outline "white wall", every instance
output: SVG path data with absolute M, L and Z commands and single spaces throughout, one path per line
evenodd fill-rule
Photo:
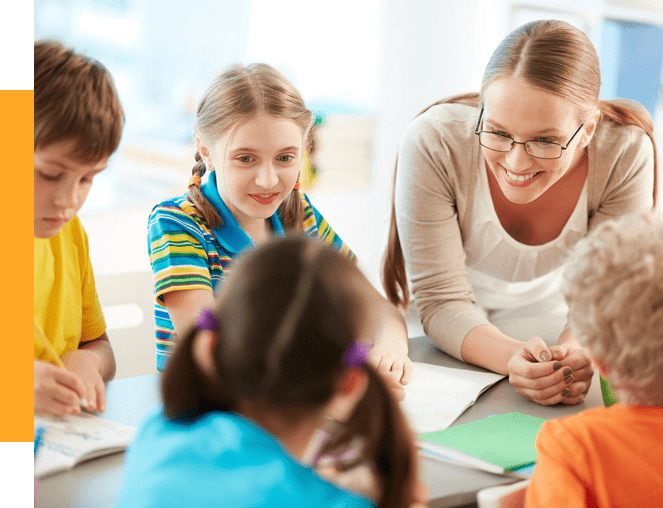
M 417 113 L 433 102 L 450 95 L 479 90 L 484 68 L 493 50 L 508 31 L 508 3 L 485 0 L 468 0 L 461 2 L 450 0 L 434 0 L 407 2 L 400 0 L 384 0 L 384 14 L 382 48 L 382 63 L 378 81 L 380 85 L 374 151 L 373 182 L 373 233 L 372 272 L 368 274 L 374 283 L 379 280 L 377 266 L 386 244 L 394 164 L 399 138 L 406 126 Z

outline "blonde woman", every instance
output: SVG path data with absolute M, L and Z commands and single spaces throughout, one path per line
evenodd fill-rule
M 457 96 L 436 103 L 416 117 L 404 133 L 399 147 L 389 244 L 383 268 L 383 284 L 391 302 L 405 307 L 410 301 L 409 276 L 415 303 L 425 331 L 441 349 L 462 360 L 507 375 L 517 392 L 540 404 L 578 404 L 590 388 L 593 371 L 588 354 L 578 343 L 567 323 L 567 308 L 560 290 L 561 273 L 571 247 L 604 220 L 651 209 L 655 202 L 656 169 L 652 122 L 643 107 L 632 101 L 599 101 L 600 75 L 596 50 L 583 32 L 561 21 L 538 21 L 521 26 L 505 38 L 492 55 L 485 72 L 480 93 Z

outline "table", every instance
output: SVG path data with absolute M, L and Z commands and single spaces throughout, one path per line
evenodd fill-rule
M 476 493 L 483 488 L 515 482 L 510 478 L 441 462 L 427 457 L 420 456 L 420 478 L 430 489 L 429 508 L 464 507 L 476 506 Z M 482 394 L 474 405 L 468 408 L 451 426 L 478 420 L 492 415 L 515 411 L 547 419 L 554 419 L 573 414 L 594 407 L 603 405 L 603 401 L 597 372 L 595 372 L 591 387 L 584 401 L 575 406 L 560 405 L 552 406 L 541 406 L 517 394 L 506 378 L 498 382 Z M 409 357 L 414 361 L 422 362 L 454 368 L 482 371 L 483 369 L 462 362 L 444 353 L 431 343 L 427 337 L 419 337 L 409 340 Z
M 81 464 L 70 471 L 55 474 L 41 480 L 36 508 L 109 508 L 113 506 L 122 481 L 124 454 L 118 453 Z M 420 457 L 420 476 L 430 489 L 430 508 L 476 506 L 476 492 L 482 488 L 513 482 L 512 479 L 441 462 L 425 457 Z M 464 412 L 452 425 L 470 422 L 494 414 L 517 411 L 547 419 L 557 418 L 603 404 L 598 377 L 596 373 L 590 391 L 583 402 L 575 406 L 558 405 L 551 407 L 544 407 L 530 401 L 517 394 L 506 379 L 495 384 L 480 396 L 476 404 Z M 101 416 L 127 425 L 138 426 L 147 413 L 159 402 L 159 374 L 149 374 L 110 382 L 107 386 L 107 412 Z M 409 340 L 410 358 L 414 361 L 470 370 L 483 370 L 455 359 L 437 349 L 427 337 L 417 337 Z

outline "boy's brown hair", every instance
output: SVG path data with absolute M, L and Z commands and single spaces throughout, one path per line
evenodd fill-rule
M 35 150 L 57 142 L 73 140 L 74 144 L 72 156 L 84 162 L 98 162 L 110 156 L 118 148 L 124 124 L 124 113 L 110 73 L 101 63 L 78 54 L 56 41 L 39 41 L 34 44 L 34 146 Z

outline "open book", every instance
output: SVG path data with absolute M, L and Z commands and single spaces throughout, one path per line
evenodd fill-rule
M 468 408 L 474 404 L 481 393 L 506 376 L 495 373 L 451 368 L 417 362 L 413 362 L 413 375 L 410 383 L 405 386 L 406 397 L 400 404 L 413 431 L 418 434 L 447 428 Z
M 81 462 L 98 457 L 122 451 L 131 443 L 135 434 L 135 428 L 111 421 L 86 413 L 82 413 L 78 415 L 69 415 L 58 417 L 35 415 L 34 420 L 35 429 L 40 426 L 45 428 L 42 445 L 36 453 L 35 462 L 35 476 L 40 478 L 58 472 L 70 469 Z

